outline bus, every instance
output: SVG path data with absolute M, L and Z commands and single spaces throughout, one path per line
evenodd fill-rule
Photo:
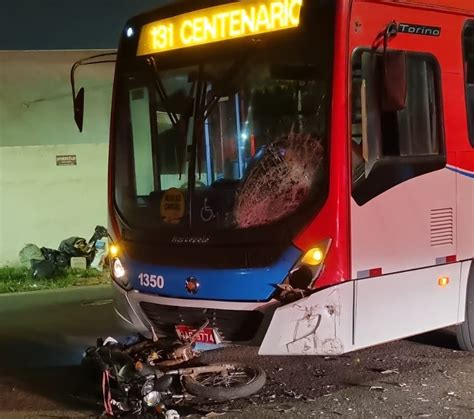
M 113 240 L 111 269 L 116 311 L 122 322 L 142 333 L 188 337 L 198 332 L 198 341 L 210 344 L 233 342 L 258 345 L 260 355 L 336 355 L 454 325 L 461 349 L 474 351 L 474 4 L 469 0 L 258 0 L 224 1 L 199 0 L 179 2 L 134 17 L 125 24 L 117 53 L 110 136 L 108 213 L 110 232 Z M 82 121 L 83 93 L 76 96 L 76 120 Z

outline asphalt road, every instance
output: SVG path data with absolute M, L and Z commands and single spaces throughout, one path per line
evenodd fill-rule
M 217 404 L 197 400 L 177 408 L 183 416 L 190 415 L 204 416 L 210 412 L 225 413 L 225 417 L 253 418 L 294 417 L 463 417 L 474 418 L 474 355 L 457 351 L 452 331 L 443 330 L 408 340 L 404 340 L 338 357 L 258 357 L 255 348 L 242 348 L 232 347 L 203 354 L 203 360 L 216 361 L 220 360 L 244 362 L 263 366 L 268 376 L 268 382 L 260 394 L 248 400 Z M 0 296 L 0 417 L 81 417 L 100 414 L 100 408 L 84 401 L 80 397 L 86 385 L 77 366 L 86 347 L 94 344 L 97 336 L 118 336 L 126 334 L 115 321 L 108 286 L 64 291 L 40 292 L 32 294 Z
M 0 295 L 0 368 L 49 367 L 68 366 L 80 362 L 84 348 L 94 344 L 96 337 L 104 335 L 123 333 L 116 321 L 112 307 L 111 291 L 109 286 L 96 286 L 64 290 L 42 291 L 27 293 Z

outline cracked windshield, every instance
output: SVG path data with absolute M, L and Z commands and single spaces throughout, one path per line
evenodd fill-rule
M 153 57 L 147 57 L 142 71 L 124 76 L 120 93 L 124 115 L 120 122 L 126 135 L 119 144 L 116 156 L 116 200 L 118 208 L 130 225 L 167 228 L 245 229 L 273 224 L 324 198 L 326 187 L 326 128 L 329 81 L 321 77 L 317 67 L 296 62 L 282 64 L 274 60 L 260 60 L 245 58 L 162 70 Z

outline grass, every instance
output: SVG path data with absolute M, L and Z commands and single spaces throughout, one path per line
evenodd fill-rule
M 109 283 L 109 271 L 100 272 L 94 269 L 81 270 L 63 269 L 56 272 L 53 278 L 47 279 L 36 279 L 32 277 L 31 269 L 24 267 L 10 267 L 0 267 L 0 294 L 41 290 L 49 289 L 66 288 L 80 286 L 97 285 Z

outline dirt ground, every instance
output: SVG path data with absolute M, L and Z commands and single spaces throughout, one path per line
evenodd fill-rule
M 397 417 L 474 418 L 474 355 L 457 351 L 452 331 L 444 330 L 408 340 L 399 341 L 338 357 L 258 357 L 256 348 L 234 347 L 203 354 L 203 361 L 237 361 L 263 366 L 268 376 L 267 383 L 260 393 L 248 400 L 238 400 L 226 403 L 214 403 L 196 400 L 175 407 L 183 417 L 275 418 L 312 417 Z M 0 418 L 21 417 L 95 417 L 101 414 L 100 406 L 88 404 L 78 397 L 85 384 L 77 367 L 5 370 L 0 377 Z

